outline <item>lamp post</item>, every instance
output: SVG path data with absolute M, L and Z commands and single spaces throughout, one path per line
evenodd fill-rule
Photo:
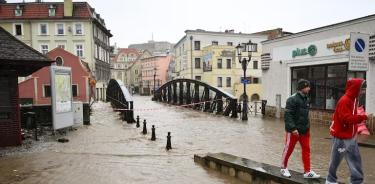
M 236 47 L 239 63 L 240 61 L 243 71 L 244 75 L 242 82 L 244 87 L 243 98 L 243 110 L 241 119 L 244 120 L 248 120 L 247 114 L 248 112 L 248 107 L 247 103 L 248 101 L 248 97 L 246 93 L 246 83 L 248 82 L 246 78 L 246 73 L 247 65 L 250 63 L 252 55 L 252 52 L 257 52 L 257 45 L 256 43 L 252 43 L 250 39 L 248 43 L 247 43 L 243 46 L 240 44 L 239 43 Z M 246 52 L 249 54 L 246 56 L 242 56 L 242 53 L 244 53 Z
M 153 91 L 154 97 L 155 95 L 155 91 L 156 77 L 156 72 L 157 68 L 155 66 L 154 71 L 154 80 Z

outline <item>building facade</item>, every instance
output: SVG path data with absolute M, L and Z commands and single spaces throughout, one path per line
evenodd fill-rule
M 72 93 L 74 101 L 79 101 L 85 103 L 89 103 L 90 95 L 91 89 L 90 91 L 89 80 L 91 76 L 88 67 L 87 69 L 83 61 L 81 61 L 79 57 L 72 54 L 60 48 L 56 48 L 46 54 L 52 60 L 56 61 L 55 65 L 67 67 L 70 67 L 72 72 Z M 33 105 L 51 105 L 51 86 L 50 67 L 45 67 L 35 72 L 26 80 L 19 83 L 19 95 L 21 99 L 31 99 Z
M 111 50 L 110 45 L 110 38 L 112 35 L 106 26 L 104 21 L 87 2 L 73 2 L 70 0 L 64 0 L 64 2 L 15 3 L 4 3 L 0 4 L 0 26 L 4 27 L 9 32 L 28 45 L 44 54 L 57 47 L 62 48 L 80 57 L 83 61 L 87 62 L 96 80 L 96 95 L 97 99 L 104 99 L 107 83 L 110 77 L 110 63 L 109 59 Z
M 169 65 L 172 60 L 172 55 L 165 55 L 163 56 L 156 56 L 145 58 L 141 60 L 141 75 L 142 73 L 141 94 L 144 95 L 149 95 L 153 94 L 154 90 L 156 90 L 165 83 L 167 82 L 168 74 L 168 69 Z
M 204 81 L 210 85 L 218 87 L 238 97 L 243 93 L 242 85 L 240 82 L 243 75 L 241 64 L 238 61 L 237 54 L 235 48 L 238 44 L 248 43 L 250 39 L 253 42 L 258 43 L 258 51 L 253 54 L 251 61 L 247 68 L 247 78 L 252 78 L 252 85 L 247 85 L 246 89 L 248 96 L 252 96 L 248 94 L 256 94 L 259 98 L 261 95 L 261 89 L 260 85 L 261 79 L 261 72 L 258 63 L 260 63 L 260 55 L 262 48 L 260 42 L 268 39 L 269 34 L 265 32 L 262 32 L 250 34 L 236 33 L 232 30 L 228 30 L 224 32 L 216 32 L 200 30 L 185 30 L 185 35 L 174 47 L 176 65 L 175 63 L 176 78 L 187 78 Z M 255 62 L 255 70 L 253 67 Z
M 124 84 L 125 86 L 130 87 L 132 83 L 131 82 L 130 75 L 131 77 L 131 72 L 130 68 L 136 61 L 140 55 L 140 53 L 138 50 L 134 49 L 122 48 L 117 49 L 117 53 L 111 62 L 111 78 L 118 80 L 121 80 Z M 134 71 L 137 73 L 140 71 Z
M 367 95 L 359 101 L 365 108 L 368 113 L 375 113 L 375 95 L 370 92 L 375 90 L 375 32 L 375 15 L 371 15 L 364 17 L 305 31 L 279 38 L 262 42 L 263 46 L 262 63 L 262 70 L 264 97 L 267 101 L 268 108 L 267 112 L 269 115 L 282 116 L 286 101 L 289 96 L 296 91 L 297 81 L 301 78 L 305 78 L 311 82 L 310 100 L 310 106 L 313 110 L 310 118 L 314 121 L 326 124 L 330 124 L 333 111 L 339 98 L 344 94 L 346 82 L 349 79 L 355 77 L 363 78 L 367 80 Z M 350 55 L 355 51 L 351 42 L 356 40 L 352 33 L 365 33 L 369 39 L 369 43 L 364 43 L 363 48 L 369 48 L 369 57 L 364 69 L 349 69 Z

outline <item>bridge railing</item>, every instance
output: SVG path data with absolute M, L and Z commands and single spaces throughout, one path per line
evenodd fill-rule
M 135 122 L 134 115 L 134 108 L 133 99 L 127 88 L 125 86 L 122 81 L 113 79 L 112 78 L 109 82 L 106 92 L 106 101 L 110 102 L 112 107 L 116 110 L 121 112 L 121 116 L 123 120 L 129 122 L 127 123 L 131 123 Z
M 176 79 L 166 83 L 156 90 L 152 99 L 156 101 L 186 107 L 212 113 L 220 114 L 234 118 L 238 118 L 237 107 L 237 98 L 230 94 L 218 88 L 209 85 L 201 81 L 194 80 L 190 79 Z

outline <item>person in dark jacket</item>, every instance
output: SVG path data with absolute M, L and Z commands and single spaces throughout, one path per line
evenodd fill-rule
M 285 123 L 286 137 L 284 149 L 282 156 L 281 172 L 282 176 L 291 177 L 291 175 L 287 167 L 288 162 L 289 158 L 292 153 L 297 142 L 300 142 L 302 150 L 302 157 L 304 168 L 304 178 L 319 178 L 320 176 L 310 169 L 310 139 L 309 106 L 309 102 L 307 96 L 310 90 L 310 82 L 304 79 L 300 79 L 298 82 L 297 89 L 298 91 L 288 98 L 286 103 L 285 112 Z
M 331 159 L 328 174 L 326 181 L 327 184 L 337 184 L 337 177 L 336 172 L 339 165 L 343 158 L 345 157 L 349 167 L 351 174 L 350 179 L 352 184 L 359 184 L 363 183 L 363 175 L 361 159 L 356 138 L 358 126 L 358 124 L 367 119 L 367 115 L 357 115 L 358 102 L 361 95 L 365 94 L 366 86 L 366 81 L 358 78 L 354 78 L 347 81 L 346 85 L 345 94 L 341 97 L 336 106 L 335 111 L 333 115 L 333 120 L 330 129 L 330 133 L 333 137 L 332 144 L 332 148 Z

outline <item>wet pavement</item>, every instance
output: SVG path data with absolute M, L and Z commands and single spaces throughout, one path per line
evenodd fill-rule
M 141 134 L 142 128 L 136 128 L 134 124 L 127 124 L 121 121 L 116 113 L 110 108 L 109 104 L 100 102 L 95 104 L 90 126 L 82 126 L 73 131 L 69 131 L 67 135 L 45 136 L 37 143 L 33 142 L 17 148 L 0 149 L 0 183 L 23 183 L 28 184 L 41 183 L 132 183 L 241 183 L 240 181 L 202 167 L 193 161 L 193 155 L 198 154 L 223 152 L 276 166 L 280 164 L 281 154 L 283 148 L 284 134 L 283 122 L 275 119 L 264 119 L 260 116 L 250 116 L 247 122 L 173 106 L 154 102 L 148 97 L 134 96 L 136 115 L 140 115 L 142 121 L 147 119 L 148 135 Z M 312 168 L 317 172 L 323 175 L 327 174 L 331 144 L 329 138 L 328 127 L 313 125 L 311 129 L 312 139 Z M 375 149 L 360 147 L 367 184 L 375 180 L 375 161 L 374 157 Z M 289 162 L 289 168 L 298 171 L 302 171 L 300 146 L 297 146 Z M 347 183 L 349 174 L 346 163 L 344 161 L 339 168 L 339 178 Z M 165 151 L 167 131 L 172 133 L 172 150 Z M 156 141 L 150 141 L 151 135 L 151 124 L 156 126 Z M 60 137 L 69 138 L 69 143 L 59 143 L 55 140 Z

